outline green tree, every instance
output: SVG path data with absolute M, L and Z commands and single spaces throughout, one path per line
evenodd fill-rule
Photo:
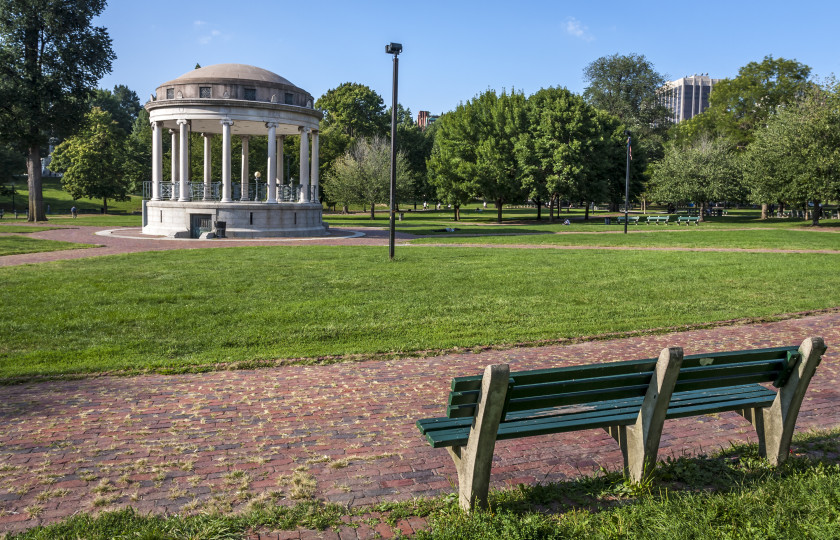
M 68 138 L 55 148 L 51 165 L 55 171 L 63 173 L 61 181 L 63 188 L 75 199 L 84 198 L 102 198 L 104 210 L 107 214 L 108 198 L 120 201 L 128 198 L 129 187 L 124 175 L 123 163 L 125 152 L 124 146 L 125 136 L 107 111 L 94 107 L 86 116 L 83 125 L 78 134 Z
M 667 128 L 670 115 L 668 109 L 657 102 L 656 92 L 665 82 L 664 77 L 656 71 L 653 64 L 643 55 L 632 54 L 621 55 L 615 54 L 599 58 L 584 67 L 584 79 L 589 83 L 584 92 L 584 97 L 588 103 L 617 117 L 626 126 L 640 135 L 646 136 L 650 133 Z
M 709 108 L 701 114 L 674 126 L 671 136 L 680 144 L 689 143 L 702 137 L 727 137 L 734 145 L 745 147 L 752 141 L 756 130 L 764 126 L 779 106 L 795 101 L 804 94 L 810 85 L 808 81 L 811 69 L 806 65 L 796 61 L 766 56 L 762 62 L 751 62 L 739 69 L 738 76 L 732 79 L 725 79 L 716 84 L 709 98 Z
M 123 174 L 130 191 L 134 193 L 141 193 L 143 182 L 151 180 L 152 168 L 152 132 L 148 113 L 145 109 L 141 109 L 132 125 L 131 131 L 125 143 L 125 154 L 123 164 Z
M 474 196 L 474 186 L 471 182 L 472 168 L 471 163 L 475 161 L 474 149 L 471 145 L 463 142 L 469 140 L 471 127 L 468 117 L 466 105 L 462 103 L 456 109 L 441 116 L 434 124 L 436 132 L 430 157 L 427 163 L 429 184 L 435 191 L 435 198 L 442 203 L 453 206 L 455 222 L 460 219 L 460 207 L 470 201 Z
M 46 146 L 50 136 L 64 137 L 76 131 L 88 109 L 87 102 L 98 80 L 110 70 L 114 55 L 106 28 L 92 26 L 92 20 L 104 10 L 106 0 L 0 0 L 0 139 L 26 149 L 29 196 L 29 221 L 46 220 L 41 183 L 41 148 Z
M 0 145 L 0 184 L 4 184 L 12 182 L 16 177 L 26 173 L 26 163 L 25 156 L 21 153 L 17 151 L 10 145 Z
M 390 143 L 380 136 L 357 140 L 349 150 L 335 162 L 324 184 L 324 190 L 329 199 L 341 203 L 346 213 L 350 204 L 361 204 L 370 205 L 370 219 L 375 219 L 375 205 L 388 202 L 390 195 Z M 398 199 L 410 191 L 411 177 L 405 155 L 400 152 L 397 156 L 397 167 L 396 182 Z
M 667 145 L 664 157 L 652 166 L 653 170 L 651 195 L 657 200 L 678 203 L 697 203 L 700 211 L 700 220 L 704 221 L 704 213 L 710 201 L 740 199 L 743 195 L 741 181 L 741 167 L 735 150 L 727 139 L 723 138 L 712 139 L 702 138 L 690 146 Z
M 769 117 L 766 126 L 755 131 L 755 138 L 747 150 L 744 177 L 752 200 L 764 204 L 783 201 L 803 206 L 812 203 L 815 211 L 811 213 L 813 225 L 818 225 L 820 217 L 819 203 L 840 198 L 840 98 L 835 82 L 825 88 L 813 87 L 800 101 L 776 108 L 776 113 Z
M 348 82 L 329 90 L 315 102 L 315 106 L 324 111 L 324 116 L 320 123 L 320 167 L 321 177 L 325 178 L 334 160 L 341 156 L 360 138 L 383 137 L 389 133 L 390 121 L 382 97 L 365 85 Z
M 105 89 L 96 89 L 90 100 L 90 108 L 97 107 L 103 110 L 109 112 L 114 120 L 121 129 L 126 133 L 130 133 L 133 129 L 134 123 L 143 108 L 136 93 L 124 85 L 115 85 L 113 91 Z

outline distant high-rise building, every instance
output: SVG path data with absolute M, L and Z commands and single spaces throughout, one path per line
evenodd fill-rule
M 659 102 L 673 111 L 672 122 L 677 123 L 692 118 L 707 109 L 709 105 L 709 96 L 713 86 L 723 79 L 712 79 L 706 74 L 687 76 L 667 83 L 658 90 Z
M 431 115 L 429 111 L 419 111 L 417 118 L 417 124 L 421 129 L 425 129 L 429 125 L 435 122 L 439 117 L 439 115 Z

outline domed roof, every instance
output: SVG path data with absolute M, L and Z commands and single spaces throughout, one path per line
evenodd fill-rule
M 254 66 L 242 64 L 217 64 L 192 70 L 165 84 L 168 85 L 180 83 L 215 80 L 228 80 L 235 79 L 245 81 L 251 81 L 272 84 L 278 84 L 292 86 L 296 86 L 286 79 L 270 71 Z

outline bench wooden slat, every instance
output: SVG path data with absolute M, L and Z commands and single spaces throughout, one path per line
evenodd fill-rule
M 551 414 L 551 410 L 546 410 L 544 415 L 527 417 L 500 423 L 497 440 L 587 429 L 602 428 L 617 425 L 629 425 L 636 421 L 641 398 L 633 400 L 619 400 L 603 402 L 590 410 L 580 411 L 556 409 L 556 414 Z M 673 395 L 666 417 L 670 419 L 737 410 L 753 407 L 768 407 L 776 397 L 776 392 L 757 385 L 743 385 L 724 390 L 712 391 L 691 391 Z M 417 425 L 433 447 L 458 446 L 466 443 L 471 423 L 469 418 L 459 419 L 441 418 L 440 424 Z

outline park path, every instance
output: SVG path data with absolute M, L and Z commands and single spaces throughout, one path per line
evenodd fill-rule
M 447 452 L 430 448 L 413 425 L 418 418 L 442 415 L 451 377 L 479 373 L 486 364 L 505 362 L 514 370 L 653 357 L 665 346 L 683 346 L 686 354 L 796 344 L 809 336 L 823 336 L 829 348 L 802 405 L 796 431 L 840 427 L 840 354 L 840 313 L 834 312 L 769 323 L 725 327 L 573 344 L 310 366 L 294 365 L 263 369 L 174 375 L 104 376 L 75 380 L 37 382 L 1 387 L 0 418 L 0 531 L 18 531 L 75 514 L 131 505 L 142 512 L 171 513 L 216 509 L 235 511 L 247 508 L 249 500 L 264 500 L 273 494 L 283 504 L 294 503 L 293 497 L 311 497 L 354 507 L 452 492 L 456 474 Z M 494 457 L 493 487 L 572 479 L 603 466 L 613 470 L 621 466 L 621 452 L 606 432 L 594 430 L 499 443 Z M 666 422 L 659 457 L 701 453 L 728 447 L 731 442 L 756 441 L 751 426 L 734 412 Z M 251 537 L 263 540 L 289 538 L 355 538 L 390 537 L 392 528 L 375 518 L 337 531 L 258 531 Z M 422 518 L 399 521 L 397 528 L 407 534 L 427 525 Z

